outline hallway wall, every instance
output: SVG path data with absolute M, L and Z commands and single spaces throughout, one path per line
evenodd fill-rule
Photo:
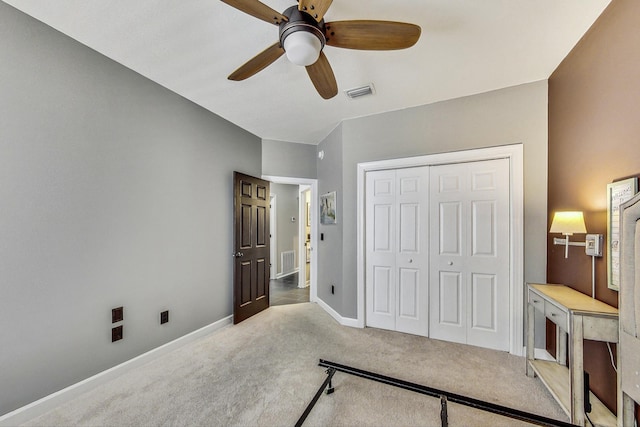
M 292 250 L 296 253 L 295 262 L 297 266 L 298 255 L 299 227 L 299 220 L 298 215 L 299 210 L 298 197 L 299 185 L 281 184 L 271 183 L 270 188 L 271 194 L 276 196 L 276 220 L 277 224 L 276 233 L 277 238 L 276 259 L 271 261 L 272 263 L 275 261 L 277 265 L 277 275 L 283 273 L 281 258 L 281 253 Z M 295 221 L 291 220 L 295 217 Z

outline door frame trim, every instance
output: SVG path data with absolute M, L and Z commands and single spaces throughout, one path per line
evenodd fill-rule
M 288 177 L 280 176 L 262 175 L 262 179 L 267 180 L 273 183 L 282 184 L 305 185 L 310 186 L 311 196 L 311 244 L 312 248 L 311 255 L 310 278 L 310 302 L 318 302 L 317 291 L 317 267 L 318 263 L 317 256 L 318 238 L 319 229 L 318 224 L 318 211 L 317 207 L 318 193 L 318 179 Z
M 275 279 L 277 275 L 278 270 L 277 247 L 277 195 L 270 195 L 270 259 L 271 263 L 270 270 L 270 278 Z
M 298 192 L 299 201 L 298 208 L 299 213 L 298 214 L 299 219 L 298 224 L 299 235 L 298 244 L 298 288 L 302 288 L 307 287 L 306 282 L 306 204 L 306 200 L 302 200 L 304 195 L 308 190 L 310 199 L 310 205 L 309 209 L 311 209 L 311 187 L 305 184 L 299 185 Z M 311 277 L 309 277 L 309 287 L 311 283 Z M 309 276 L 312 274 L 309 270 Z
M 510 164 L 510 257 L 511 267 L 509 287 L 510 291 L 510 334 L 509 353 L 523 357 L 524 327 L 524 288 L 523 284 L 524 256 L 524 173 L 523 143 L 508 145 L 443 153 L 405 158 L 359 163 L 357 167 L 357 309 L 356 323 L 358 327 L 365 327 L 366 306 L 365 289 L 365 277 L 366 231 L 365 224 L 366 204 L 365 180 L 367 172 L 371 171 L 446 164 L 507 158 Z

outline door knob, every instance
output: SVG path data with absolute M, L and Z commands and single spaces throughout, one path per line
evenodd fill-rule
M 450 260 L 448 263 L 449 266 L 452 266 L 453 264 L 452 260 L 451 262 Z
M 242 257 L 243 255 L 244 254 L 240 252 L 236 252 L 231 255 L 234 257 Z
M 408 262 L 411 263 L 413 262 L 413 259 L 409 259 Z

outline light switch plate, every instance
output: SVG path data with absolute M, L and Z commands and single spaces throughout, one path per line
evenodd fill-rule
M 587 234 L 585 241 L 585 251 L 587 255 L 601 257 L 602 255 L 603 235 L 599 234 Z

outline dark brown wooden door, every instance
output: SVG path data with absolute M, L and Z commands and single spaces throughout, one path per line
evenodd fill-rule
M 234 177 L 234 233 L 235 237 L 234 250 L 234 325 L 269 307 L 270 254 L 269 241 L 269 197 L 270 193 L 268 181 L 235 172 Z

